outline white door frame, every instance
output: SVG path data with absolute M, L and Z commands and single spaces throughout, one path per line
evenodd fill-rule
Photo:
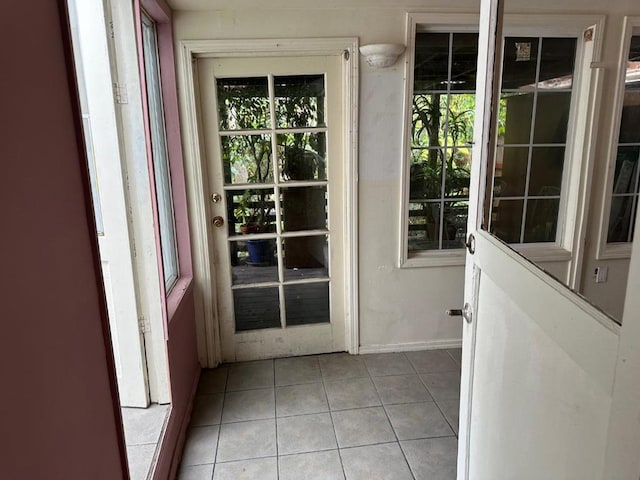
M 219 318 L 217 311 L 213 269 L 216 262 L 212 247 L 211 208 L 206 159 L 199 116 L 197 75 L 194 71 L 197 57 L 315 56 L 343 55 L 345 59 L 343 71 L 344 139 L 345 178 L 344 235 L 346 301 L 345 306 L 345 345 L 349 353 L 357 355 L 359 348 L 358 279 L 358 156 L 357 131 L 358 113 L 358 77 L 359 57 L 357 38 L 311 38 L 305 39 L 209 40 L 189 40 L 180 42 L 179 74 L 180 78 L 180 103 L 184 143 L 185 167 L 193 254 L 198 352 L 201 365 L 215 368 L 221 361 Z

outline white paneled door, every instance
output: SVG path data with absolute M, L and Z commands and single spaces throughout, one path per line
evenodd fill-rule
M 458 480 L 541 479 L 599 479 L 604 477 L 636 480 L 638 476 L 637 462 L 628 453 L 639 446 L 618 441 L 617 450 L 607 452 L 607 446 L 623 432 L 627 438 L 638 439 L 638 404 L 628 400 L 638 398 L 638 352 L 628 346 L 639 342 L 624 342 L 625 335 L 637 334 L 637 319 L 626 313 L 622 327 L 482 228 L 483 224 L 487 165 L 492 156 L 492 105 L 496 106 L 496 38 L 501 38 L 500 0 L 484 0 L 481 7 L 475 146 L 472 173 L 468 231 L 474 238 L 468 242 L 465 291 L 465 309 L 458 468 Z
M 342 96 L 342 56 L 198 59 L 201 117 L 207 161 L 211 242 L 214 261 L 217 305 L 223 361 L 240 361 L 292 355 L 301 355 L 345 350 L 345 278 L 344 233 L 345 171 Z

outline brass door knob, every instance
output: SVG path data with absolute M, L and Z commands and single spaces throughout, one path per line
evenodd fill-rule
M 223 217 L 219 216 L 215 216 L 212 221 L 214 226 L 218 227 L 222 227 L 224 225 L 224 221 Z

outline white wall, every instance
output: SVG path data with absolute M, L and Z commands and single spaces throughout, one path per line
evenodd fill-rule
M 360 83 L 359 166 L 360 238 L 359 252 L 361 345 L 367 350 L 453 345 L 461 339 L 461 319 L 445 317 L 445 309 L 462 306 L 464 269 L 460 266 L 399 269 L 398 264 L 402 144 L 404 65 L 402 57 L 394 67 L 384 70 L 372 70 L 361 60 Z M 218 0 L 172 0 L 171 5 L 177 10 L 196 7 L 199 11 L 177 11 L 174 20 L 176 42 L 186 39 L 212 39 L 357 36 L 362 44 L 387 42 L 404 43 L 407 11 L 445 11 L 451 3 L 444 1 L 425 1 L 351 0 L 322 2 L 302 0 L 296 2 L 280 0 L 269 2 L 272 8 L 266 10 L 258 0 L 236 1 L 228 4 Z M 623 14 L 640 13 L 640 6 L 630 0 L 610 0 L 606 5 L 616 11 L 607 18 L 604 56 L 607 71 L 601 125 L 610 121 L 612 71 L 615 67 Z M 610 262 L 610 281 L 595 288 L 589 277 L 594 261 L 587 260 L 583 282 L 586 293 L 615 314 L 622 314 L 615 308 L 623 303 L 627 261 Z M 569 0 L 560 9 L 558 0 L 538 1 L 536 12 L 606 13 L 602 2 L 595 0 Z M 606 142 L 599 141 L 592 202 L 592 213 L 598 214 L 606 160 Z M 456 3 L 456 11 L 478 12 L 479 2 L 467 0 Z M 509 12 L 525 12 L 530 2 L 520 0 L 506 3 Z M 546 267 L 559 277 L 566 272 L 566 264 L 554 263 Z M 590 248 L 587 255 L 595 259 L 595 251 Z

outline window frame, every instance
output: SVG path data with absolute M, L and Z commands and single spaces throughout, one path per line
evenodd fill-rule
M 630 49 L 631 37 L 635 35 L 640 35 L 640 16 L 625 16 L 620 41 L 615 89 L 613 117 L 609 127 L 607 153 L 608 159 L 605 177 L 605 188 L 601 203 L 600 221 L 596 256 L 596 260 L 629 259 L 631 255 L 632 242 L 608 242 L 608 235 L 611 205 L 613 197 L 613 186 L 615 174 L 616 161 L 625 89 L 626 66 Z
M 577 37 L 577 42 L 573 89 L 568 127 L 566 148 L 556 242 L 515 244 L 511 246 L 532 261 L 541 262 L 571 261 L 580 218 L 583 223 L 586 215 L 580 201 L 581 192 L 590 181 L 589 171 L 591 162 L 587 161 L 580 164 L 577 158 L 584 148 L 583 137 L 589 142 L 593 142 L 593 131 L 587 131 L 579 138 L 575 136 L 578 120 L 582 118 L 578 111 L 578 99 L 587 93 L 588 99 L 584 105 L 594 104 L 596 95 L 592 94 L 590 84 L 582 85 L 584 64 L 600 57 L 602 35 L 595 35 L 592 58 L 586 60 L 583 36 L 585 29 L 595 25 L 599 34 L 604 24 L 604 15 L 542 15 L 506 14 L 503 36 L 566 37 Z M 413 89 L 413 73 L 415 57 L 415 35 L 421 31 L 435 31 L 462 32 L 477 31 L 478 15 L 465 13 L 435 14 L 412 12 L 407 14 L 406 42 L 407 50 L 405 69 L 405 93 L 401 187 L 400 237 L 398 262 L 400 268 L 455 266 L 465 265 L 465 249 L 447 250 L 426 250 L 409 254 L 408 247 L 409 180 L 410 125 Z

